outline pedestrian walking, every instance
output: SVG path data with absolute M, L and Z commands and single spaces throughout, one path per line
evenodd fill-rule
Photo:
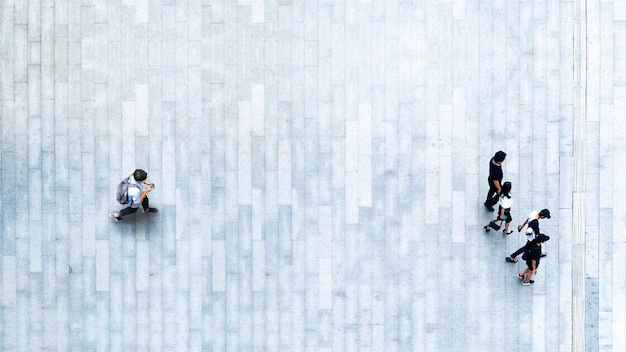
M 502 151 L 498 151 L 490 160 L 489 165 L 489 178 L 488 176 L 489 189 L 486 200 L 483 205 L 490 211 L 494 211 L 493 206 L 498 203 L 501 192 L 501 183 L 503 178 L 502 165 L 506 157 L 506 153 Z
M 529 215 L 525 220 L 524 223 L 520 224 L 517 229 L 518 229 L 518 232 L 522 232 L 520 231 L 533 219 L 542 219 L 546 218 L 549 219 L 551 218 L 550 211 L 547 209 L 543 209 L 539 212 L 532 210 Z
M 530 214 L 528 219 L 521 226 L 527 224 L 529 225 L 525 233 L 527 241 L 525 245 L 510 255 L 511 256 L 506 257 L 506 261 L 513 263 L 517 262 L 516 257 L 522 253 L 533 245 L 532 241 L 540 234 L 539 221 L 541 219 L 550 219 L 550 212 L 548 209 L 544 209 L 539 212 L 533 211 Z M 520 226 L 517 228 L 521 230 Z
M 153 182 L 147 181 L 147 172 L 141 169 L 137 169 L 132 172 L 123 180 L 119 183 L 117 191 L 117 199 L 119 203 L 127 205 L 127 207 L 116 213 L 109 214 L 109 216 L 118 222 L 122 221 L 124 216 L 135 213 L 139 208 L 141 204 L 142 207 L 142 213 L 154 213 L 158 212 L 158 208 L 151 208 L 149 205 L 149 201 L 147 194 L 155 189 L 155 185 Z
M 537 267 L 539 266 L 541 255 L 541 245 L 550 239 L 550 237 L 542 234 L 540 234 L 532 241 L 532 245 L 526 250 L 522 258 L 526 261 L 526 268 L 522 272 L 517 274 L 517 277 L 522 281 L 522 285 L 527 286 L 531 285 L 535 281 L 530 278 L 537 274 Z
M 507 181 L 503 183 L 501 193 L 499 200 L 499 204 L 498 215 L 488 224 L 484 228 L 486 232 L 489 232 L 490 230 L 497 221 L 503 222 L 505 223 L 503 233 L 508 235 L 514 231 L 509 230 L 509 226 L 512 220 L 510 211 L 513 203 L 512 197 L 510 193 L 512 188 L 512 183 Z M 493 228 L 498 231 L 499 227 Z

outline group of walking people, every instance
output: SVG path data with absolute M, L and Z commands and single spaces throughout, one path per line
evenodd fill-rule
M 498 205 L 497 216 L 488 224 L 484 226 L 484 231 L 499 230 L 503 221 L 504 223 L 503 233 L 508 235 L 514 232 L 508 227 L 512 221 L 511 210 L 513 203 L 511 192 L 512 186 L 511 182 L 503 182 L 502 164 L 506 157 L 506 153 L 498 150 L 489 162 L 489 175 L 488 179 L 489 189 L 484 205 L 487 210 L 494 211 L 494 206 Z M 543 209 L 539 211 L 531 211 L 528 217 L 517 229 L 519 233 L 526 227 L 526 244 L 505 258 L 507 262 L 518 263 L 517 257 L 521 254 L 526 263 L 526 268 L 516 276 L 522 281 L 522 285 L 528 286 L 535 282 L 531 278 L 536 274 L 541 258 L 547 255 L 542 245 L 551 238 L 541 233 L 539 225 L 539 220 L 551 218 L 549 209 Z M 122 221 L 124 216 L 135 213 L 141 205 L 143 213 L 155 213 L 159 210 L 149 206 L 148 193 L 154 190 L 155 184 L 147 180 L 147 173 L 141 169 L 136 169 L 120 182 L 117 191 L 117 200 L 126 207 L 118 212 L 109 214 L 111 218 L 118 222 Z
M 526 262 L 526 267 L 523 271 L 516 274 L 524 286 L 528 286 L 535 282 L 530 278 L 536 275 L 541 258 L 548 255 L 541 245 L 551 238 L 540 232 L 539 220 L 552 218 L 548 209 L 543 209 L 539 211 L 533 210 L 522 224 L 517 227 L 519 233 L 527 226 L 525 233 L 527 242 L 524 245 L 505 258 L 507 262 L 514 263 L 518 262 L 517 256 L 522 255 L 522 259 Z M 502 151 L 498 151 L 490 160 L 489 165 L 489 178 L 488 176 L 489 190 L 484 205 L 488 211 L 495 211 L 494 206 L 498 204 L 498 209 L 497 216 L 488 224 L 484 226 L 484 231 L 498 230 L 504 221 L 504 226 L 503 233 L 508 235 L 514 232 L 508 228 L 512 221 L 511 212 L 511 208 L 513 204 L 511 193 L 512 186 L 510 182 L 506 182 L 502 183 L 503 177 L 502 164 L 506 157 L 506 153 Z

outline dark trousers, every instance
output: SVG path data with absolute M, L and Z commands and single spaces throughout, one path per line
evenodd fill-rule
M 123 216 L 135 213 L 139 208 L 140 207 L 134 208 L 130 206 L 121 210 L 120 211 L 120 216 Z M 144 210 L 148 210 L 149 208 L 149 201 L 147 195 L 143 200 L 141 204 L 141 205 Z
M 520 248 L 512 254 L 511 255 L 512 258 L 515 258 L 519 255 L 523 253 L 528 249 L 529 249 L 534 245 L 533 242 L 529 241 L 528 240 L 524 246 Z
M 494 183 L 492 180 L 488 180 L 489 184 L 489 189 L 485 203 L 485 204 L 489 206 L 493 206 L 497 204 L 499 200 L 499 195 L 497 192 L 497 188 L 496 188 Z

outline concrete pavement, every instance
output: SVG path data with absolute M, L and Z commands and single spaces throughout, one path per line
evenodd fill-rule
M 0 344 L 3 350 L 194 351 L 613 351 L 626 350 L 626 236 L 622 230 L 626 217 L 623 156 L 626 148 L 626 6 L 623 1 L 513 1 L 239 0 L 5 1 L 0 8 L 1 183 Z M 541 225 L 550 238 L 534 286 L 522 287 L 514 275 L 523 265 L 505 263 L 504 257 L 524 243 L 524 236 L 481 231 L 492 215 L 483 208 L 489 159 L 499 149 L 506 150 L 505 179 L 513 183 L 513 229 L 533 209 L 550 208 L 553 218 Z M 120 208 L 114 197 L 116 184 L 135 167 L 144 168 L 158 187 L 149 197 L 158 214 L 128 216 L 123 223 L 113 223 L 107 214 Z

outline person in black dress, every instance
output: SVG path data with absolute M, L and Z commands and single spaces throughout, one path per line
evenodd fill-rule
M 536 275 L 537 269 L 539 265 L 541 256 L 541 244 L 549 240 L 551 238 L 545 235 L 539 234 L 532 242 L 532 246 L 525 251 L 524 257 L 527 266 L 522 272 L 517 274 L 517 277 L 522 281 L 522 285 L 526 286 L 531 285 L 535 281 L 530 279 L 534 275 Z

